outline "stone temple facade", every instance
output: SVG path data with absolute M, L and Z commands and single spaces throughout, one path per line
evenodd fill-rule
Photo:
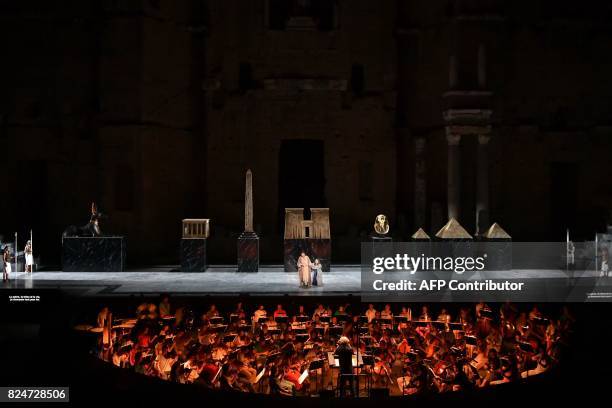
M 517 240 L 563 240 L 568 227 L 574 239 L 589 239 L 611 221 L 610 157 L 612 149 L 611 71 L 612 6 L 548 0 L 521 2 L 490 0 L 373 1 L 367 0 L 87 0 L 63 2 L 24 0 L 0 4 L 3 21 L 0 30 L 6 40 L 0 72 L 0 158 L 4 179 L 0 202 L 0 232 L 8 242 L 17 230 L 22 238 L 33 229 L 42 263 L 59 263 L 60 234 L 67 224 L 85 224 L 91 200 L 108 216 L 102 230 L 128 237 L 128 262 L 135 264 L 177 264 L 182 218 L 210 218 L 209 262 L 235 263 L 236 239 L 244 227 L 244 172 L 253 171 L 254 224 L 263 263 L 281 263 L 284 208 L 330 208 L 333 261 L 358 262 L 360 242 L 369 235 L 376 214 L 387 214 L 395 239 L 407 239 L 420 227 L 432 234 L 454 216 L 471 233 L 481 233 L 496 221 Z

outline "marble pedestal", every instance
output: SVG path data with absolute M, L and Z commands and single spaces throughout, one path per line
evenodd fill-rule
M 237 243 L 237 252 L 238 256 L 237 263 L 237 272 L 258 272 L 259 266 L 259 239 L 256 233 L 252 232 L 243 232 L 239 237 Z
M 476 256 L 485 258 L 485 266 L 484 270 L 489 271 L 508 271 L 512 270 L 512 240 L 499 239 L 483 240 L 476 243 L 477 247 Z
M 372 246 L 372 257 L 394 257 L 394 250 L 392 245 L 381 245 L 379 246 L 375 244 L 392 244 L 394 240 L 390 236 L 375 234 L 377 233 L 372 233 L 369 238 L 370 242 Z
M 284 272 L 297 272 L 297 260 L 299 257 L 301 252 L 304 251 L 310 258 L 313 263 L 315 259 L 319 259 L 323 272 L 329 272 L 331 268 L 331 239 L 284 239 Z
M 181 272 L 204 272 L 207 268 L 207 238 L 182 238 L 180 244 L 180 254 Z
M 62 239 L 62 264 L 64 272 L 121 272 L 125 270 L 126 249 L 125 238 L 121 236 L 108 236 L 104 237 L 66 237 Z
M 380 235 L 375 233 L 370 236 L 370 238 L 371 242 L 376 243 L 388 243 L 393 242 L 393 241 L 392 237 L 385 235 Z

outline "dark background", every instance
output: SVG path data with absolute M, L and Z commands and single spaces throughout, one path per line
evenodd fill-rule
M 211 218 L 210 263 L 235 262 L 235 240 L 243 228 L 244 171 L 250 167 L 254 173 L 255 227 L 261 239 L 262 262 L 281 263 L 284 206 L 326 206 L 330 207 L 334 262 L 358 262 L 360 245 L 378 213 L 388 214 L 393 236 L 406 239 L 420 226 L 431 235 L 447 220 L 447 133 L 455 125 L 447 112 L 468 112 L 465 125 L 476 127 L 460 137 L 459 154 L 460 207 L 458 219 L 471 234 L 477 230 L 479 133 L 487 128 L 488 222 L 497 222 L 518 241 L 564 240 L 567 227 L 573 239 L 591 239 L 611 222 L 612 80 L 612 6 L 609 2 L 465 0 L 314 0 L 303 2 L 295 0 L 5 0 L 0 2 L 2 61 L 0 65 L 0 234 L 9 242 L 17 230 L 21 247 L 30 230 L 34 230 L 35 250 L 42 266 L 60 264 L 60 234 L 68 224 L 86 224 L 92 200 L 109 216 L 102 224 L 104 232 L 127 235 L 131 264 L 177 263 L 181 218 Z M 56 292 L 45 292 L 41 305 L 2 305 L 0 311 L 1 383 L 8 385 L 71 385 L 73 402 L 145 405 L 191 401 L 227 402 L 223 394 L 205 395 L 190 388 L 133 378 L 87 357 L 87 352 L 70 330 L 79 309 L 96 312 L 100 304 L 87 304 Z M 575 305 L 580 320 L 573 351 L 560 376 L 543 379 L 541 384 L 502 388 L 459 397 L 466 404 L 550 404 L 577 398 L 586 403 L 608 398 L 610 382 L 610 305 Z M 254 396 L 234 396 L 239 403 L 287 404 Z M 456 404 L 456 396 L 437 396 L 434 402 Z M 291 403 L 313 405 L 311 400 Z
M 244 171 L 250 167 L 254 172 L 255 227 L 261 239 L 262 262 L 281 262 L 284 207 L 329 206 L 335 262 L 357 262 L 360 242 L 371 230 L 375 215 L 387 213 L 395 237 L 407 238 L 420 226 L 431 235 L 447 221 L 447 132 L 465 125 L 459 146 L 459 220 L 471 234 L 477 231 L 478 181 L 485 168 L 488 175 L 488 223 L 497 222 L 518 241 L 564 240 L 567 227 L 573 239 L 593 239 L 595 232 L 603 232 L 611 219 L 610 154 L 612 146 L 612 114 L 610 110 L 612 55 L 612 7 L 609 2 L 465 0 L 398 1 L 342 0 L 59 0 L 5 0 L 0 3 L 2 62 L 0 69 L 0 157 L 3 178 L 0 203 L 0 232 L 9 242 L 17 230 L 22 242 L 33 228 L 36 251 L 44 265 L 59 265 L 60 234 L 68 224 L 85 224 L 92 200 L 110 217 L 102 223 L 103 232 L 127 235 L 131 264 L 177 264 L 181 218 L 211 218 L 210 262 L 235 263 L 235 240 L 243 228 Z M 487 164 L 478 170 L 479 133 L 488 132 Z

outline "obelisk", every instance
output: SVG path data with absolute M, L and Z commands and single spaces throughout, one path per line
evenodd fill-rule
M 246 178 L 245 201 L 245 223 L 244 232 L 253 232 L 253 207 L 252 184 L 252 172 L 249 168 L 246 173 Z
M 237 244 L 237 272 L 257 272 L 259 264 L 259 239 L 253 228 L 253 195 L 252 172 L 249 168 L 246 173 L 245 182 L 245 212 L 244 229 L 243 233 L 239 236 Z

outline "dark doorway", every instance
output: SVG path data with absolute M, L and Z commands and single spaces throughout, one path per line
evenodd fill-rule
M 576 234 L 578 226 L 577 219 L 577 208 L 578 166 L 573 163 L 551 163 L 551 224 L 553 236 L 549 238 L 556 240 L 565 240 L 566 228 L 569 228 L 572 234 Z
M 279 228 L 282 232 L 284 225 L 284 208 L 305 208 L 305 217 L 310 218 L 309 208 L 325 207 L 324 145 L 324 141 L 316 140 L 285 140 L 281 142 L 279 157 L 279 213 L 280 217 Z

